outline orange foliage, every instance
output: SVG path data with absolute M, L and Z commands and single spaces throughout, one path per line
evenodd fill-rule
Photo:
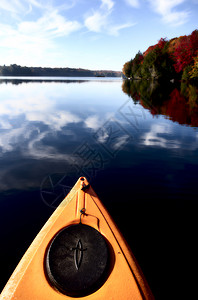
M 156 48 L 156 45 L 152 46 L 150 46 L 143 54 L 144 57 L 150 52 Z

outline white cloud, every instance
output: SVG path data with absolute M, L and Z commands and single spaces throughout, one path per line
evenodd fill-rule
M 100 0 L 102 1 L 101 8 L 108 8 L 106 9 L 111 10 L 113 8 L 114 4 L 115 3 L 111 0 Z
M 24 6 L 20 3 L 22 2 L 18 0 L 8 0 L 10 1 L 5 0 L 1 0 L 0 3 L 0 9 L 13 13 L 17 13 L 24 10 Z
M 9 13 L 9 19 L 13 17 L 14 19 L 19 20 L 20 20 L 21 16 L 22 18 L 26 15 L 32 12 L 33 8 L 36 7 L 37 9 L 47 10 L 51 8 L 50 3 L 48 5 L 49 0 L 44 1 L 44 0 L 37 2 L 39 1 L 33 0 L 11 0 L 7 1 L 5 0 L 1 0 L 0 3 L 0 11 Z
M 37 61 L 46 61 L 46 56 L 50 58 L 50 52 L 52 49 L 54 53 L 56 48 L 55 39 L 61 37 L 67 36 L 74 32 L 79 30 L 81 27 L 80 23 L 76 21 L 71 21 L 66 19 L 57 12 L 59 11 L 51 11 L 46 13 L 35 21 L 22 21 L 18 22 L 17 26 L 12 25 L 0 24 L 1 49 L 6 49 L 7 55 L 8 53 L 10 63 L 16 63 L 24 65 L 29 65 L 30 60 L 35 66 Z M 6 64 L 5 57 L 1 56 L 0 60 L 0 64 Z
M 169 13 L 173 8 L 183 3 L 184 2 L 186 1 L 184 0 L 150 0 L 151 3 L 158 13 L 163 14 Z
M 176 7 L 180 5 L 186 1 L 187 0 L 148 0 L 150 4 L 154 11 L 162 16 L 162 20 L 166 23 L 176 26 L 182 25 L 182 24 L 186 23 L 189 17 L 189 11 L 183 10 L 179 10 L 181 11 L 176 10 Z
M 30 4 L 31 4 L 37 7 L 42 7 L 42 6 L 41 2 L 39 2 L 35 0 L 29 0 Z
M 4 121 L 4 119 L 0 119 L 0 129 L 11 129 L 12 127 L 12 126 L 9 121 L 5 119 Z
M 93 15 L 90 16 L 85 19 L 85 25 L 88 29 L 88 30 L 99 33 L 100 32 L 106 27 L 108 22 L 107 19 L 108 15 L 102 15 L 100 12 L 96 11 L 98 12 L 94 12 Z
M 109 22 L 108 17 L 111 15 L 113 6 L 114 6 L 114 2 L 110 0 L 101 0 L 102 3 L 98 10 L 92 12 L 85 20 L 85 25 L 88 29 L 88 30 L 99 33 L 100 32 L 103 30 L 107 30 L 105 29 L 109 26 Z
M 7 1 L 1 0 L 0 3 L 1 16 L 0 27 L 1 51 L 0 64 L 13 64 L 15 63 L 23 65 L 36 66 L 42 61 L 46 66 L 47 62 L 52 63 L 55 58 L 54 53 L 60 51 L 56 43 L 56 38 L 65 37 L 79 30 L 83 26 L 77 21 L 68 19 L 61 14 L 62 9 L 66 9 L 69 7 L 62 4 L 60 12 L 60 7 L 55 7 L 47 1 L 27 0 L 13 0 Z M 24 17 L 31 12 L 31 18 L 28 19 Z M 69 1 L 69 6 L 74 5 L 74 1 Z
M 38 0 L 40 1 L 34 0 L 8 0 L 10 1 L 5 0 L 1 0 L 0 3 L 0 10 L 6 11 L 10 13 L 13 13 L 17 15 L 26 14 L 31 12 L 34 8 L 35 7 L 44 11 L 51 10 L 57 9 L 60 11 L 66 10 L 71 8 L 76 4 L 76 0 L 68 0 L 64 2 L 67 2 L 59 5 L 57 4 L 52 3 L 56 1 L 46 0 Z
M 38 36 L 51 37 L 55 37 L 64 36 L 69 34 L 81 28 L 81 26 L 79 22 L 75 21 L 70 21 L 66 19 L 57 12 L 59 11 L 52 11 L 44 14 L 42 17 L 35 21 L 23 21 L 18 24 L 17 32 L 24 35 L 31 34 L 34 38 L 37 34 Z
M 126 3 L 131 6 L 137 8 L 141 5 L 140 4 L 139 0 L 125 0 Z
M 184 24 L 188 21 L 189 17 L 189 12 L 182 11 L 180 12 L 172 12 L 163 16 L 163 21 L 166 23 L 172 24 L 174 26 L 179 26 Z
M 88 30 L 94 32 L 98 33 L 103 32 L 113 36 L 118 36 L 120 30 L 136 25 L 132 23 L 116 24 L 114 23 L 111 18 L 113 11 L 114 2 L 110 0 L 100 0 L 102 1 L 102 3 L 99 9 L 91 13 L 91 15 L 87 16 L 84 23 Z
M 109 28 L 109 33 L 114 36 L 118 36 L 119 35 L 119 31 L 123 29 L 131 27 L 136 25 L 136 23 L 125 23 L 127 24 L 116 25 Z
M 79 22 L 75 21 L 71 21 L 67 20 L 56 11 L 52 11 L 47 13 L 37 20 L 38 21 L 32 22 L 21 22 L 18 27 L 19 34 L 20 33 L 25 35 L 29 34 L 33 34 L 34 38 L 37 35 L 42 36 L 47 38 L 65 36 L 81 28 L 81 26 Z
M 84 122 L 85 122 L 86 127 L 90 128 L 94 130 L 98 130 L 96 129 L 100 128 L 101 124 L 101 121 L 100 121 L 98 116 L 96 115 L 92 116 L 91 116 L 87 118 Z

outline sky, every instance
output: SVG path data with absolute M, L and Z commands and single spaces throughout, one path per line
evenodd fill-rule
M 156 44 L 161 37 L 169 39 L 190 34 L 193 30 L 198 29 L 198 0 L 78 0 L 0 0 L 0 65 L 4 65 L 17 64 L 22 66 L 37 67 L 58 67 L 81 68 L 93 70 L 110 70 L 121 71 L 124 63 L 134 57 L 138 51 L 144 52 L 151 45 Z

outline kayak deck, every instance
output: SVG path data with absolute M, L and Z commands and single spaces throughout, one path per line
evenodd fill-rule
M 85 178 L 81 176 L 67 196 L 58 207 L 41 230 L 21 260 L 1 294 L 1 299 L 48 300 L 57 300 L 72 299 L 76 297 L 79 299 L 136 299 L 154 299 L 147 283 L 133 255 L 109 214 Z

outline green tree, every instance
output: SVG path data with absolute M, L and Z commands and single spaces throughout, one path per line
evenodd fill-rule
M 154 78 L 158 79 L 164 77 L 162 78 L 166 78 L 170 79 L 175 77 L 175 71 L 173 65 L 172 60 L 169 54 L 158 47 L 156 47 L 148 53 L 144 59 L 143 64 L 141 69 L 142 77 L 145 78 Z
M 131 74 L 133 78 L 141 77 L 141 71 L 140 73 L 141 66 L 141 62 L 142 62 L 144 58 L 141 52 L 139 51 L 136 55 L 134 59 L 132 61 L 132 65 Z
M 161 53 L 160 49 L 159 48 L 155 48 L 152 50 L 145 56 L 141 70 L 142 77 L 145 78 L 158 78 L 158 72 L 157 68 L 159 64 L 159 57 Z

